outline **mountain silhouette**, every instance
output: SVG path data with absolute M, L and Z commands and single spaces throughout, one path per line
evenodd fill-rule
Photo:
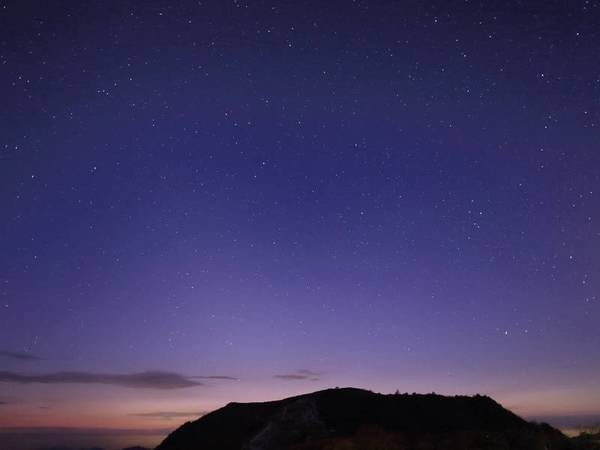
M 195 421 L 186 423 L 169 435 L 155 450 L 398 450 L 403 449 L 426 450 L 564 450 L 578 448 L 574 442 L 549 425 L 528 422 L 503 407 L 487 396 L 456 396 L 450 397 L 433 394 L 379 394 L 356 388 L 336 388 L 264 403 L 231 403 Z

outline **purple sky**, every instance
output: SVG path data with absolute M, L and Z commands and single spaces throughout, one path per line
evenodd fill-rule
M 327 387 L 351 385 L 386 392 L 486 393 L 523 416 L 600 416 L 599 300 L 600 246 L 600 114 L 599 5 L 597 1 L 489 2 L 462 1 L 148 2 L 94 1 L 0 1 L 0 427 L 66 426 L 135 429 L 168 429 L 230 401 L 265 400 Z

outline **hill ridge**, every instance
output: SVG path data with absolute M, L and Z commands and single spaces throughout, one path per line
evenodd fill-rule
M 382 394 L 358 388 L 345 387 L 327 389 L 277 400 L 247 403 L 233 402 L 194 421 L 187 422 L 172 433 L 158 446 L 156 450 L 319 450 L 343 448 L 364 450 L 385 448 L 390 450 L 419 447 L 425 449 L 442 449 L 531 450 L 543 449 L 566 450 L 572 448 L 569 439 L 551 427 L 530 423 L 505 408 L 489 396 L 477 394 L 473 396 L 406 393 Z

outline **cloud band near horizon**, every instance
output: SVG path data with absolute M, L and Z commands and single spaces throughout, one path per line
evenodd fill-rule
M 317 381 L 320 379 L 321 373 L 305 369 L 302 369 L 292 373 L 280 374 L 273 375 L 273 378 L 281 380 L 292 381 L 299 381 L 304 380 Z
M 5 358 L 20 361 L 37 361 L 42 360 L 42 358 L 27 352 L 13 351 L 0 351 L 0 356 Z
M 132 415 L 139 417 L 151 418 L 161 420 L 168 420 L 193 417 L 198 418 L 204 416 L 209 412 L 204 411 L 198 412 L 176 411 L 156 411 L 158 412 L 153 412 L 137 413 Z
M 163 390 L 187 388 L 206 385 L 196 379 L 205 377 L 191 377 L 172 372 L 154 371 L 149 371 L 127 374 L 118 374 L 96 373 L 72 371 L 65 371 L 53 373 L 41 374 L 24 374 L 7 371 L 0 371 L 0 382 L 8 383 L 29 384 L 35 383 L 48 384 L 100 384 L 113 385 L 130 388 L 151 389 L 159 389 Z M 220 375 L 218 379 L 224 379 Z

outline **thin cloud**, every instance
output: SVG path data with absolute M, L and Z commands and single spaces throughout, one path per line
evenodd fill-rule
M 321 373 L 320 373 L 305 369 L 301 369 L 292 373 L 284 374 L 277 374 L 273 376 L 273 378 L 282 380 L 291 381 L 300 381 L 305 380 L 316 381 L 320 380 Z
M 193 412 L 171 411 L 160 411 L 156 412 L 151 412 L 132 414 L 137 417 L 151 418 L 161 420 L 168 420 L 193 417 L 198 418 L 208 413 L 206 412 Z
M 0 382 L 27 384 L 35 383 L 50 384 L 66 384 L 70 383 L 87 384 L 102 384 L 113 385 L 131 388 L 152 389 L 168 390 L 200 386 L 205 384 L 192 378 L 177 373 L 156 371 L 150 371 L 127 374 L 113 374 L 82 372 L 60 372 L 45 374 L 30 375 L 6 371 L 0 371 Z
M 27 352 L 13 351 L 0 351 L 0 357 L 14 360 L 23 361 L 37 361 L 43 359 L 40 357 Z
M 215 380 L 238 381 L 239 381 L 239 378 L 223 375 L 210 375 L 208 376 L 193 376 L 189 378 L 193 378 L 196 379 Z

